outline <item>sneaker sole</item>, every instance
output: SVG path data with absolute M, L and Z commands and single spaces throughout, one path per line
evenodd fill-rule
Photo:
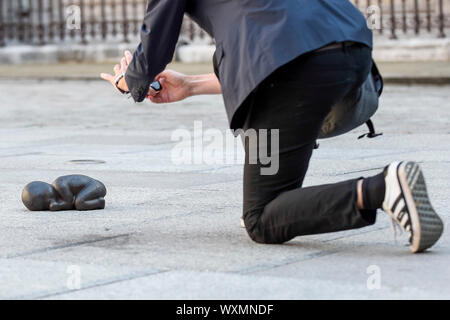
M 414 162 L 401 162 L 397 170 L 397 173 L 404 198 L 406 202 L 407 209 L 411 219 L 413 236 L 411 246 L 411 252 L 415 253 L 423 251 L 435 244 L 443 233 L 443 223 L 441 219 L 434 210 L 429 200 L 424 177 L 418 164 Z

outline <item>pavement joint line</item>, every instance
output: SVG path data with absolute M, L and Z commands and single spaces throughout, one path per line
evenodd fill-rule
M 216 167 L 205 169 L 201 170 L 203 171 L 197 171 L 199 172 L 203 172 L 208 173 L 206 172 L 216 171 L 218 170 L 230 168 L 237 167 L 239 166 L 240 167 L 244 165 L 243 163 L 240 163 L 236 164 L 228 165 L 224 166 Z
M 370 171 L 381 170 L 385 168 L 385 166 L 381 166 L 383 167 L 378 167 L 372 168 L 362 169 L 351 171 L 347 171 L 339 173 L 329 175 L 332 176 L 337 176 L 350 174 L 363 172 Z M 423 161 L 414 161 L 417 163 L 422 164 L 425 162 Z
M 62 249 L 80 246 L 87 244 L 94 243 L 111 240 L 123 237 L 128 237 L 135 233 L 129 233 L 125 234 L 121 234 L 113 236 L 104 237 L 102 238 L 84 241 L 82 241 L 71 243 L 60 245 L 48 247 L 45 248 L 32 250 L 14 254 L 9 254 L 5 256 L 0 256 L 1 259 L 11 259 L 23 257 L 41 253 Z
M 379 167 L 373 168 L 363 169 L 351 171 L 342 172 L 340 173 L 332 174 L 329 176 L 338 176 L 350 174 L 366 172 L 371 171 L 380 170 L 384 169 L 384 165 L 383 167 Z
M 335 249 L 336 250 L 327 250 L 311 253 L 304 256 L 298 258 L 294 258 L 286 259 L 281 262 L 277 263 L 263 264 L 258 265 L 236 271 L 232 271 L 231 273 L 244 274 L 256 273 L 259 272 L 284 266 L 295 263 L 303 261 L 310 260 L 317 258 L 334 254 L 341 252 Z M 360 235 L 382 230 L 389 227 L 379 227 L 367 231 L 363 231 L 355 233 L 321 241 L 319 242 L 325 243 L 341 239 Z
M 90 289 L 109 285 L 122 282 L 129 281 L 154 275 L 165 273 L 171 270 L 156 270 L 149 272 L 144 272 L 132 273 L 127 275 L 115 277 L 108 279 L 94 281 L 90 284 L 79 289 L 62 289 L 48 292 L 44 293 L 44 292 L 40 293 L 27 295 L 23 296 L 18 296 L 9 298 L 9 300 L 31 300 L 44 299 L 53 297 L 65 294 L 77 292 Z
M 50 147 L 55 145 L 54 142 L 51 142 L 43 144 L 34 144 L 34 142 L 30 143 L 32 144 L 19 146 L 8 147 L 4 147 L 0 148 L 0 150 L 16 149 L 20 149 L 37 148 L 46 147 L 50 146 Z
M 0 158 L 6 158 L 17 157 L 33 155 L 41 155 L 44 153 L 42 152 L 28 152 L 30 153 L 15 154 L 0 156 Z
M 222 166 L 217 166 L 217 167 L 194 170 L 184 171 L 184 173 L 208 173 L 212 171 L 215 171 L 223 169 L 231 168 L 237 166 L 241 167 L 241 164 L 232 164 L 234 165 Z M 144 172 L 146 172 L 145 170 Z
M 241 275 L 259 272 L 280 267 L 295 263 L 314 259 L 314 258 L 326 256 L 341 252 L 338 250 L 324 250 L 307 254 L 300 257 L 285 259 L 282 261 L 277 263 L 277 262 L 266 264 L 260 264 L 250 267 L 230 272 L 231 273 L 241 274 Z
M 116 153 L 122 155 L 131 154 L 138 154 L 147 152 L 151 152 L 157 150 L 165 150 L 163 149 L 157 149 L 153 148 L 151 149 L 140 150 L 132 151 L 126 151 L 118 152 Z M 175 142 L 177 141 L 163 141 L 165 142 L 151 143 L 151 146 L 163 146 L 165 145 L 170 146 L 177 143 Z
M 187 213 L 183 213 L 166 216 L 159 217 L 155 219 L 151 219 L 150 221 L 156 221 L 169 220 L 175 218 L 185 217 L 194 215 L 202 212 L 200 211 L 191 211 Z
M 352 233 L 351 235 L 347 235 L 339 236 L 329 239 L 324 240 L 321 242 L 325 243 L 329 242 L 346 238 L 354 236 L 356 236 L 373 232 L 378 231 L 384 230 L 390 228 L 388 227 L 385 226 L 381 227 L 377 227 L 370 230 L 364 231 L 366 230 L 362 230 L 358 232 Z
M 377 158 L 387 156 L 400 155 L 423 151 L 423 149 L 413 149 L 415 150 L 399 151 L 401 152 L 395 151 L 397 152 L 384 153 L 371 156 L 362 156 L 352 157 L 351 161 L 352 160 L 361 160 Z M 319 158 L 322 160 L 328 160 L 332 158 L 330 158 Z

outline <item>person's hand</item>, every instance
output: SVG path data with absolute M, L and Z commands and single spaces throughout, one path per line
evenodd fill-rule
M 188 76 L 185 75 L 172 70 L 165 70 L 156 77 L 154 81 L 159 81 L 162 87 L 162 90 L 156 91 L 150 87 L 147 97 L 150 100 L 154 103 L 169 103 L 179 101 L 184 99 L 190 96 L 190 84 L 189 86 Z
M 130 51 L 125 51 L 124 55 L 125 56 L 121 59 L 120 64 L 116 64 L 113 69 L 114 73 L 114 75 L 103 73 L 100 74 L 101 78 L 109 82 L 116 88 L 115 82 L 117 78 L 120 74 L 125 73 L 127 69 L 129 64 L 133 58 L 133 57 Z M 121 77 L 123 78 L 119 81 L 118 87 L 124 91 L 127 92 L 129 91 L 127 84 L 125 80 L 125 77 Z

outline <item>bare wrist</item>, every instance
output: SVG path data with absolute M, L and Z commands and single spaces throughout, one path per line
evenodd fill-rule
M 196 92 L 198 87 L 197 77 L 195 76 L 187 75 L 185 79 L 185 83 L 187 88 L 189 98 L 191 96 L 193 96 L 199 94 L 197 93 Z
M 217 78 L 214 74 L 205 74 L 203 75 L 186 76 L 186 80 L 188 84 L 188 91 L 190 96 L 208 94 L 221 94 L 221 88 Z

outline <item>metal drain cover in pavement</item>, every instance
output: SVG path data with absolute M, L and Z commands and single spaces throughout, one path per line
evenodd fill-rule
M 82 164 L 80 165 L 87 164 L 102 164 L 106 163 L 106 161 L 100 160 L 81 159 L 80 159 L 78 160 L 71 160 L 66 162 L 66 164 Z

